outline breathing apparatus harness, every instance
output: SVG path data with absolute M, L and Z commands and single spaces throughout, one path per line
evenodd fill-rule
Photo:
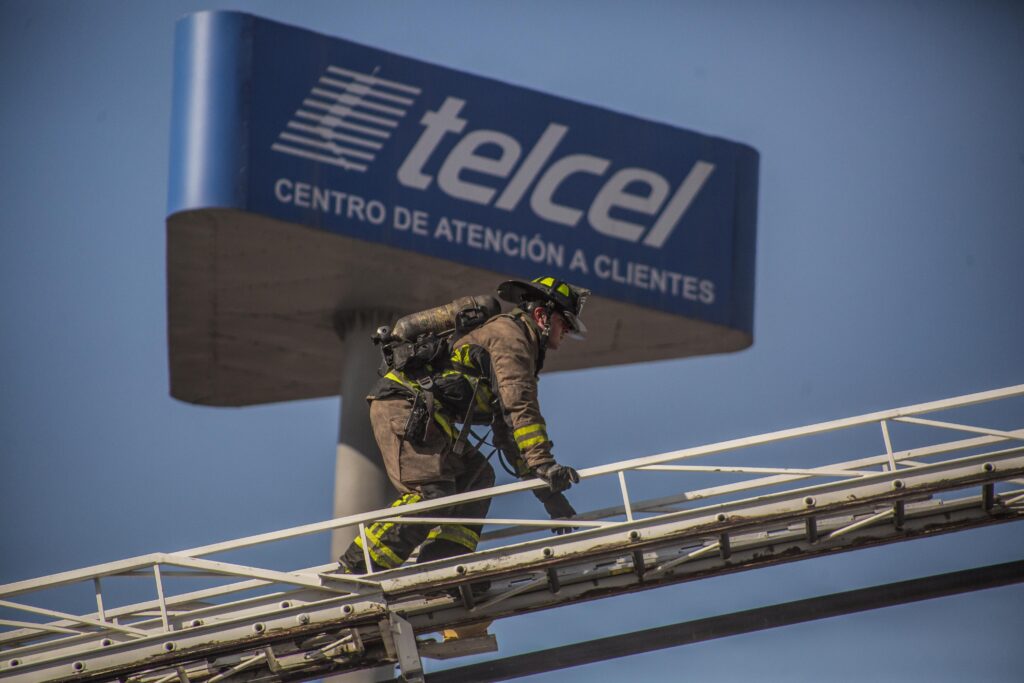
M 468 403 L 469 409 L 462 421 L 462 429 L 456 434 L 453 424 L 438 409 L 437 403 L 435 375 L 451 365 L 454 341 L 501 312 L 500 303 L 492 296 L 461 297 L 448 304 L 405 316 L 397 321 L 392 327 L 381 326 L 371 338 L 381 353 L 380 376 L 402 387 L 413 399 L 404 439 L 421 446 L 426 441 L 428 431 L 435 423 L 454 441 L 453 448 L 458 453 L 463 451 L 470 432 L 471 417 L 479 388 L 479 381 L 469 381 L 473 391 Z
M 412 397 L 412 407 L 404 438 L 422 445 L 434 421 L 453 440 L 453 451 L 463 453 L 471 435 L 476 441 L 476 447 L 485 444 L 494 448 L 488 458 L 499 449 L 487 441 L 490 431 L 481 438 L 471 431 L 472 418 L 482 378 L 465 377 L 472 389 L 461 429 L 456 433 L 454 427 L 438 408 L 435 376 L 450 366 L 455 341 L 499 314 L 501 310 L 499 302 L 492 296 L 461 297 L 448 304 L 402 317 L 392 327 L 382 326 L 371 339 L 380 348 L 382 359 L 379 375 L 405 388 Z M 551 332 L 551 318 L 556 313 L 563 315 L 572 337 L 581 338 L 587 331 L 579 316 L 590 291 L 550 277 L 540 277 L 530 281 L 509 280 L 499 285 L 497 292 L 500 298 L 515 305 L 527 315 L 516 315 L 512 319 L 526 331 L 528 317 L 539 307 L 546 312 L 545 325 L 534 325 L 539 339 L 537 373 L 542 368 Z M 523 475 L 501 452 L 502 467 L 514 476 Z

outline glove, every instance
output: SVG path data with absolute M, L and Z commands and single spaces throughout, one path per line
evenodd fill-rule
M 549 490 L 541 489 L 535 489 L 533 494 L 541 501 L 545 508 L 551 519 L 571 519 L 575 517 L 576 512 L 567 499 L 562 493 L 553 493 Z M 556 527 L 551 529 L 552 533 L 558 535 L 569 533 L 578 530 L 578 527 Z
M 538 477 L 548 484 L 551 492 L 558 493 L 569 489 L 574 483 L 578 483 L 580 479 L 578 472 L 573 468 L 555 463 L 536 468 L 535 472 Z

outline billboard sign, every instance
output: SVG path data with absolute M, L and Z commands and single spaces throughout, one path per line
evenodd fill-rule
M 183 17 L 177 28 L 169 212 L 228 207 L 499 273 L 550 274 L 590 288 L 600 296 L 751 333 L 758 154 L 749 146 L 585 104 L 240 13 L 206 12 Z

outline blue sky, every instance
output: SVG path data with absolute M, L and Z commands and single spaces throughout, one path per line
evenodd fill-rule
M 754 346 L 738 354 L 550 375 L 541 384 L 541 403 L 561 460 L 585 466 L 1024 382 L 1024 268 L 1024 9 L 1018 3 L 814 2 L 235 3 L 0 2 L 0 114 L 0 352 L 5 386 L 0 404 L 0 583 L 160 550 L 169 551 L 329 517 L 339 403 L 336 398 L 236 409 L 186 405 L 168 397 L 164 254 L 173 32 L 176 18 L 198 9 L 235 8 L 417 58 L 752 145 L 761 153 Z M 1024 587 L 1016 586 L 731 638 L 537 677 L 541 680 L 708 678 L 716 680 L 1007 680 L 1018 673 Z M 1003 526 L 731 576 L 500 622 L 495 629 L 505 655 L 905 578 L 1020 559 L 1024 528 Z M 1019 414 L 996 416 L 994 427 L 1021 427 Z M 326 560 L 325 547 L 303 546 L 311 564 Z M 583 489 L 574 500 L 600 504 Z

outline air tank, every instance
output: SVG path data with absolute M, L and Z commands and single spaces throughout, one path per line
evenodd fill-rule
M 485 320 L 501 312 L 501 305 L 495 297 L 488 295 L 460 297 L 447 304 L 405 316 L 396 322 L 391 331 L 391 337 L 413 342 L 420 336 L 427 333 L 439 333 L 454 329 L 465 329 L 476 326 Z

